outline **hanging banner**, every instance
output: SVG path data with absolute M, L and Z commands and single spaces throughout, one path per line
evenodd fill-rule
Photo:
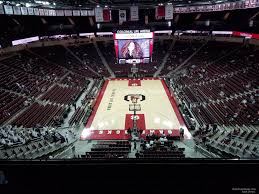
M 173 18 L 173 5 L 166 5 L 165 8 L 165 20 L 172 20 Z M 195 8 L 194 9 L 195 11 Z
M 80 10 L 81 17 L 82 16 L 88 16 L 88 14 L 87 10 Z
M 9 15 L 13 15 L 13 7 L 8 5 L 4 5 L 4 9 L 6 14 Z
M 34 8 L 34 14 L 37 16 L 39 16 L 39 9 L 38 8 Z
M 64 10 L 64 15 L 67 16 L 72 16 L 72 10 Z
M 59 16 L 64 16 L 64 10 L 56 10 L 56 15 Z
M 13 6 L 14 15 L 21 15 L 21 7 L 15 6 Z
M 80 10 L 73 10 L 73 16 L 80 16 Z
M 95 18 L 96 22 L 103 22 L 103 8 L 99 7 L 98 7 L 96 8 L 95 9 Z
M 0 5 L 0 14 L 4 14 L 4 9 L 3 5 Z
M 28 15 L 34 15 L 34 11 L 32 7 L 31 9 L 29 6 L 28 11 Z
M 133 21 L 138 21 L 139 19 L 139 11 L 138 6 L 131 6 L 130 9 L 130 20 Z
M 88 10 L 87 13 L 88 11 L 88 16 L 95 16 L 95 11 L 93 10 Z
M 48 9 L 44 9 L 44 14 L 45 16 L 49 16 L 49 10 Z
M 119 24 L 123 24 L 122 23 L 127 21 L 126 18 L 126 10 L 119 10 Z
M 104 9 L 103 12 L 103 18 L 104 22 L 109 22 L 111 19 L 110 14 L 110 10 L 108 9 Z
M 22 15 L 28 15 L 28 11 L 27 7 L 21 7 L 21 11 Z
M 39 9 L 39 14 L 40 16 L 44 16 L 44 9 Z
M 156 19 L 158 20 L 163 18 L 164 16 L 165 18 L 165 7 L 163 6 L 159 6 L 157 7 L 156 8 Z

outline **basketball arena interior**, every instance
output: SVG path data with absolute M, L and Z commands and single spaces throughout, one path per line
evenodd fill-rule
M 132 1 L 125 0 L 57 1 L 1 0 L 0 6 L 0 160 L 79 160 L 87 162 L 106 160 L 158 160 L 219 159 L 259 159 L 259 0 L 225 0 L 217 1 L 195 0 L 188 1 L 168 0 L 155 1 L 149 0 Z

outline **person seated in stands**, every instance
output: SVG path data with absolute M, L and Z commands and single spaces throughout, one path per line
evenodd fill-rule
M 137 151 L 135 154 L 136 159 L 137 158 L 140 158 L 140 153 Z
M 164 138 L 162 137 L 160 137 L 159 142 L 160 140 L 160 145 L 163 146 L 164 146 Z
M 154 140 L 150 140 L 149 142 L 150 146 L 153 146 L 154 142 Z
M 6 143 L 10 148 L 13 144 L 11 141 L 7 140 Z
M 139 137 L 140 136 L 141 136 L 143 132 L 143 130 L 142 129 L 138 130 Z
M 146 136 L 146 140 L 149 141 L 150 139 L 150 134 L 147 134 Z
M 217 130 L 217 124 L 215 122 L 212 127 L 213 133 Z
M 130 136 L 132 134 L 132 130 L 129 128 L 128 127 L 127 132 Z
M 151 147 L 149 143 L 147 142 L 145 146 L 146 149 L 150 149 Z
M 29 103 L 26 99 L 23 104 L 25 107 L 29 106 Z
M 256 125 L 259 125 L 259 111 L 257 111 L 257 115 L 256 113 L 254 121 L 253 123 Z
M 90 153 L 87 153 L 86 156 L 86 158 L 91 158 L 91 157 Z
M 182 128 L 180 128 L 180 137 L 183 138 L 184 136 L 184 129 Z
M 37 133 L 34 129 L 33 131 L 32 129 L 31 136 L 34 138 L 38 137 Z
M 159 138 L 156 143 L 156 144 L 158 148 L 161 144 L 161 142 Z
M 206 124 L 205 128 L 205 132 L 208 133 L 209 131 L 210 125 L 208 124 Z
M 25 144 L 26 143 L 24 138 L 23 138 L 20 136 L 18 136 L 18 140 L 23 144 Z
M 2 145 L 6 145 L 7 143 L 5 139 L 3 137 L 2 139 L 1 137 L 0 142 Z
M 15 135 L 17 134 L 15 134 L 12 139 L 13 139 L 14 144 L 15 143 L 19 143 L 17 142 L 19 141 L 17 136 Z
M 152 139 L 155 140 L 153 139 L 159 138 L 153 133 L 152 132 L 151 139 Z
M 169 134 L 167 134 L 166 137 L 167 140 L 171 140 L 171 135 Z
M 221 92 L 219 93 L 222 98 L 226 95 L 225 94 L 223 91 L 219 91 Z
M 249 101 L 251 104 L 255 104 L 256 102 L 256 101 L 253 95 L 251 95 L 249 99 Z

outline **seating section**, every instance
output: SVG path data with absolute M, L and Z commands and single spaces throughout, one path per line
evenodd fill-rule
M 161 70 L 160 75 L 165 75 L 170 71 L 176 68 L 177 67 L 192 55 L 198 48 L 202 46 L 202 43 L 198 42 L 181 41 L 179 40 L 177 41 L 176 41 L 170 54 L 165 64 L 163 69 Z
M 256 141 L 258 141 L 259 132 L 254 130 L 248 129 L 243 129 L 239 127 L 235 127 L 231 130 L 228 130 L 228 131 L 220 129 L 214 130 L 201 128 L 194 133 L 194 137 L 199 141 L 202 140 L 205 145 L 211 150 L 217 150 L 224 157 L 228 157 L 251 158 L 258 157 L 259 155 L 258 144 L 257 146 Z
M 0 91 L 0 125 L 7 121 L 8 120 L 14 115 L 18 112 L 23 109 L 24 105 L 24 103 L 26 100 L 26 98 L 22 96 L 19 96 L 15 94 L 1 90 Z
M 47 91 L 49 92 L 45 93 L 41 98 L 41 100 L 45 101 L 49 101 L 54 102 L 61 104 L 65 104 L 69 105 L 73 103 L 78 97 L 82 91 L 80 88 L 76 88 L 68 86 L 69 87 L 65 87 L 56 85 L 54 87 Z
M 78 87 L 84 88 L 87 87 L 90 82 L 91 81 L 87 80 L 84 76 L 81 76 L 77 74 L 73 73 L 70 73 L 66 76 L 65 76 L 61 82 L 63 84 L 67 86 Z
M 83 155 L 82 157 L 90 159 L 98 159 L 119 158 L 127 158 L 129 153 L 131 149 L 131 145 L 130 142 L 126 141 L 99 141 L 96 145 L 95 143 L 91 149 L 91 152 L 86 152 L 86 155 Z
M 82 119 L 85 115 L 86 113 L 84 109 L 82 108 L 77 108 L 75 112 L 69 121 L 69 125 L 72 126 L 74 125 L 72 124 L 78 124 Z
M 65 114 L 66 110 L 66 108 L 62 106 L 48 104 L 46 105 L 45 106 L 37 103 L 34 103 L 24 112 L 15 119 L 12 123 L 12 125 L 21 126 L 28 128 L 30 127 L 34 127 L 38 125 L 43 126 L 58 126 L 62 123 L 63 119 L 63 115 Z
M 50 131 L 46 128 L 41 128 L 31 129 L 25 128 L 19 129 L 8 126 L 6 127 L 1 127 L 0 130 L 0 159 L 30 159 L 43 158 L 44 156 L 56 151 L 67 145 L 68 143 L 63 135 L 54 131 Z
M 52 82 L 32 74 L 27 73 L 21 70 L 4 65 L 0 65 L 0 82 L 1 88 L 15 92 L 24 94 L 28 96 L 33 96 L 35 97 L 42 93 L 46 91 L 48 87 L 49 87 L 53 84 Z M 1 63 L 5 63 L 5 61 L 1 61 Z M 11 61 L 12 57 L 10 60 Z
M 81 75 L 85 77 L 96 77 L 96 76 L 93 72 L 89 70 L 87 66 L 83 64 L 79 61 L 67 50 L 62 46 L 56 45 L 54 46 L 53 46 L 33 48 L 32 51 L 48 59 L 48 60 L 57 64 L 64 67 L 70 71 L 71 71 L 74 73 Z
M 177 94 L 181 100 L 183 100 L 192 111 L 200 125 L 215 123 L 229 125 L 257 125 L 259 122 L 258 112 L 259 102 L 259 94 L 258 87 L 259 81 L 258 77 L 259 69 L 258 58 L 259 50 L 253 47 L 241 47 L 241 45 L 237 45 L 234 47 L 231 43 L 224 46 L 220 44 L 216 47 L 214 42 L 208 44 L 206 47 L 206 56 L 203 57 L 205 50 L 203 49 L 199 52 L 190 60 L 187 73 L 181 75 L 172 79 L 174 87 L 177 91 Z M 215 59 L 216 63 L 209 63 L 209 59 Z M 221 50 L 220 55 L 215 50 Z
M 181 148 L 177 149 L 176 148 L 172 150 L 167 151 L 169 150 L 165 149 L 162 149 L 158 151 L 148 150 L 141 152 L 140 158 L 175 158 L 173 159 L 178 158 L 185 158 L 185 154 L 184 156 L 182 149 L 181 151 Z
M 103 64 L 101 59 L 97 52 L 97 51 L 93 44 L 86 44 L 82 45 L 72 46 L 67 47 L 78 57 L 86 64 L 90 67 L 96 72 L 106 77 L 110 77 L 110 74 L 107 69 Z
M 36 75 L 49 80 L 57 80 L 61 78 L 64 74 L 66 70 L 60 66 L 54 65 L 25 50 L 24 51 L 20 51 L 17 55 L 7 59 L 6 59 L 1 62 L 9 66 L 14 67 L 27 73 Z
M 174 140 L 169 136 L 162 135 L 162 136 L 153 134 L 151 135 L 147 135 L 144 141 L 142 138 L 140 145 L 142 149 L 136 156 L 138 158 L 185 158 L 185 156 L 184 152 L 185 148 L 178 148 L 178 146 L 174 145 Z

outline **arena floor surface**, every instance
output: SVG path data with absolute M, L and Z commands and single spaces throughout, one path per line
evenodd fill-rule
M 133 104 L 132 100 L 137 100 L 136 104 L 140 105 L 141 110 L 137 112 L 137 124 L 138 128 L 143 130 L 143 136 L 150 133 L 154 133 L 159 134 L 159 133 L 170 134 L 173 136 L 180 136 L 179 130 L 181 126 L 185 131 L 185 138 L 187 139 L 191 138 L 191 136 L 185 125 L 182 117 L 175 102 L 174 97 L 170 93 L 164 81 L 156 78 L 148 78 L 140 80 L 133 80 L 116 78 L 114 79 L 106 80 L 104 85 L 99 94 L 92 113 L 81 135 L 81 139 L 103 140 L 120 139 L 128 139 L 127 129 L 133 126 L 133 111 L 129 111 L 129 106 Z

